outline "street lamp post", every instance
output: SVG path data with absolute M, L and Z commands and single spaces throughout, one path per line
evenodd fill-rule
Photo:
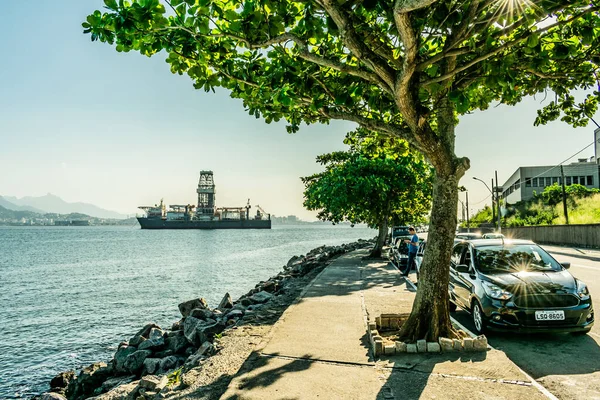
M 492 218 L 492 224 L 494 224 L 496 218 L 495 217 L 495 212 L 494 201 L 495 201 L 493 192 L 487 184 L 482 180 L 476 177 L 473 177 L 473 179 L 478 181 L 482 182 L 489 191 L 491 195 L 491 200 Z M 492 187 L 493 185 L 493 178 L 492 180 Z

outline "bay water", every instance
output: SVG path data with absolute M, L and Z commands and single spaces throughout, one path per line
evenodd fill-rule
M 337 245 L 374 237 L 377 232 L 364 226 L 304 224 L 300 225 L 275 225 L 269 230 L 141 230 L 138 225 L 131 227 L 110 226 L 102 227 L 0 227 L 0 327 L 2 334 L 0 341 L 0 399 L 26 398 L 49 389 L 49 380 L 60 372 L 111 359 L 119 342 L 127 339 L 150 321 L 168 329 L 180 316 L 177 305 L 184 301 L 203 296 L 211 307 L 216 307 L 226 291 L 235 299 L 252 289 L 257 283 L 277 274 L 293 255 L 300 255 L 322 245 Z

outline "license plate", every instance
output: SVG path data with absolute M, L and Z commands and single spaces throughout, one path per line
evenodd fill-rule
M 560 310 L 554 311 L 536 311 L 535 314 L 535 319 L 538 321 L 552 321 L 563 320 L 565 319 L 564 312 L 565 311 Z

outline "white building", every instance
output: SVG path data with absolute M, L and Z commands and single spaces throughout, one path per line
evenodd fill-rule
M 595 147 L 595 155 L 587 159 L 579 159 L 577 162 L 562 166 L 535 166 L 519 167 L 512 175 L 502 186 L 502 197 L 506 203 L 510 204 L 531 199 L 535 193 L 541 193 L 546 186 L 550 186 L 556 183 L 562 185 L 562 177 L 564 174 L 565 185 L 579 184 L 591 188 L 600 188 L 600 127 L 594 131 Z

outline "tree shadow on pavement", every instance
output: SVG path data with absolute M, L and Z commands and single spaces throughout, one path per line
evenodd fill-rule
M 458 366 L 463 373 L 466 368 L 472 371 L 472 377 L 477 375 L 483 368 L 476 364 L 486 360 L 488 352 L 460 353 L 423 353 L 411 354 L 405 353 L 392 356 L 382 356 L 380 362 L 387 373 L 387 378 L 386 382 L 378 394 L 376 399 L 421 399 L 427 387 L 443 385 L 442 381 L 447 381 L 449 377 L 457 375 L 456 364 L 466 364 Z M 440 393 L 443 399 L 449 398 L 447 393 Z

